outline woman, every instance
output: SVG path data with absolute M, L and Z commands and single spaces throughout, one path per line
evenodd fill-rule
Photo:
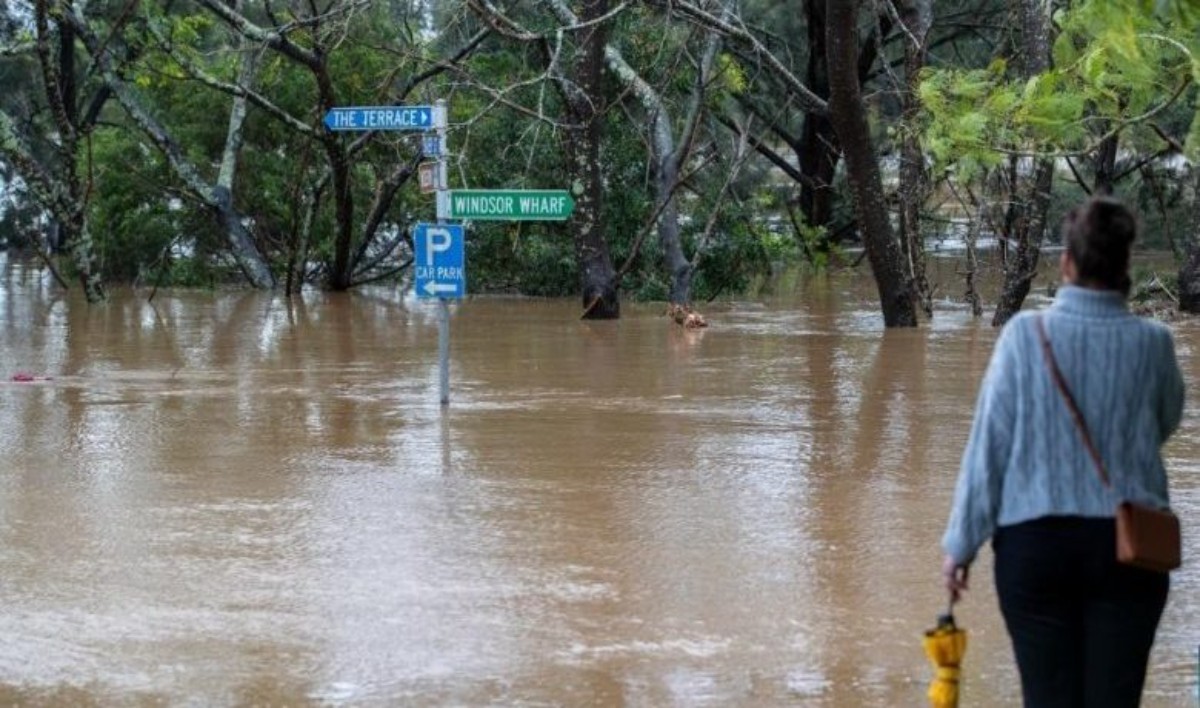
M 1167 506 L 1168 489 L 1160 448 L 1180 423 L 1185 390 L 1168 328 L 1136 316 L 1128 311 L 1130 248 L 1137 231 L 1135 216 L 1117 200 L 1097 196 L 1073 210 L 1063 222 L 1062 286 L 1047 311 L 1018 313 L 1002 330 L 983 382 L 943 541 L 945 582 L 954 603 L 967 588 L 968 570 L 983 542 L 992 538 L 997 596 L 1018 664 L 1025 706 L 1138 706 L 1149 655 L 1168 590 L 1168 575 L 1116 563 L 1114 507 L 1123 499 Z M 1070 412 L 1052 378 L 1037 330 L 1041 324 L 1068 389 L 1073 395 L 1111 480 L 1111 488 L 1104 487 Z

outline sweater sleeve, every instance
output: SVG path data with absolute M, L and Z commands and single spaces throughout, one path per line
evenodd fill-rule
M 1002 331 L 980 389 L 973 421 L 958 476 L 950 518 L 942 542 L 943 549 L 959 564 L 966 565 L 973 561 L 979 549 L 994 532 L 998 516 L 1003 483 L 1003 476 L 1010 457 L 1016 406 L 1018 355 L 1018 320 L 1014 320 Z
M 1162 393 L 1160 397 L 1159 418 L 1161 442 L 1165 442 L 1177 429 L 1181 421 L 1183 411 L 1185 388 L 1181 372 L 1176 357 L 1174 342 L 1169 330 L 1164 327 L 1162 331 L 1162 353 L 1160 358 L 1163 375 Z

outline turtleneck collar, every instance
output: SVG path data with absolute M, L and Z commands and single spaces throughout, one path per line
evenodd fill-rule
M 1125 295 L 1119 291 L 1087 288 L 1070 284 L 1064 284 L 1059 287 L 1055 296 L 1053 307 L 1067 313 L 1088 317 L 1113 317 L 1129 314 Z

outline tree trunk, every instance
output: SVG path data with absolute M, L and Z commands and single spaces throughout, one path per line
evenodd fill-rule
M 604 225 L 601 214 L 603 186 L 599 166 L 599 121 L 593 121 L 579 130 L 568 132 L 567 140 L 571 143 L 566 150 L 575 167 L 580 190 L 575 194 L 576 206 L 573 220 L 576 258 L 580 272 L 580 283 L 585 319 L 614 319 L 620 316 L 619 296 L 616 288 L 615 273 L 604 231 Z
M 672 156 L 667 159 L 659 161 L 659 170 L 655 176 L 658 199 L 660 203 L 665 201 L 660 214 L 659 230 L 660 242 L 663 249 L 664 265 L 670 279 L 668 302 L 687 306 L 690 302 L 690 291 L 693 272 L 689 259 L 684 255 L 679 224 L 678 204 L 672 193 L 679 178 L 677 160 Z
M 1040 248 L 1047 222 L 1053 178 L 1053 161 L 1049 159 L 1033 159 L 1032 178 L 1022 176 L 1018 169 L 1013 195 L 1010 239 L 1015 250 L 1010 249 L 1005 263 L 1003 287 L 993 319 L 993 326 L 1001 326 L 1020 310 L 1036 275 L 1040 256 Z M 1022 29 L 1023 76 L 1027 79 L 1050 69 L 1050 5 L 1042 0 L 1019 0 Z
M 270 289 L 276 285 L 275 277 L 234 207 L 233 194 L 237 163 L 243 144 L 244 129 L 247 113 L 247 98 L 243 95 L 233 96 L 223 154 L 216 185 L 211 192 L 234 258 L 247 279 L 254 287 Z M 247 87 L 252 86 L 256 72 L 256 53 L 247 39 L 239 33 L 234 39 L 242 53 L 238 79 L 240 85 Z M 243 0 L 234 0 L 234 11 L 241 12 Z
M 103 287 L 95 266 L 95 245 L 86 221 L 82 219 L 77 231 L 72 237 L 69 245 L 73 263 L 80 275 L 80 281 L 83 288 L 87 302 L 96 303 L 104 300 L 105 296 Z
M 1095 175 L 1093 193 L 1099 195 L 1108 195 L 1113 193 L 1114 183 L 1116 175 L 1116 160 L 1119 144 L 1119 134 L 1113 134 L 1104 139 L 1096 151 L 1095 160 Z
M 576 64 L 576 82 L 581 95 L 576 95 L 569 101 L 575 127 L 565 132 L 566 151 L 577 178 L 576 205 L 574 217 L 576 256 L 580 272 L 584 319 L 614 319 L 619 317 L 620 310 L 615 271 L 605 236 L 601 207 L 604 188 L 600 165 L 599 149 L 602 138 L 601 84 L 606 38 L 605 23 L 601 22 L 588 26 L 588 22 L 604 15 L 608 9 L 608 0 L 586 0 L 581 14 L 586 26 L 578 32 L 580 57 Z
M 900 220 L 902 235 L 913 292 L 926 316 L 932 318 L 932 296 L 926 272 L 926 259 L 924 239 L 921 227 L 921 210 L 929 192 L 928 175 L 925 165 L 925 155 L 920 144 L 918 129 L 918 118 L 921 110 L 917 94 L 918 77 L 926 61 L 926 40 L 932 21 L 932 0 L 906 0 L 902 7 L 902 22 L 906 31 L 901 40 L 905 46 L 905 84 L 902 89 L 902 137 L 899 180 Z
M 47 0 L 38 0 L 34 7 L 36 51 L 46 99 L 57 133 L 57 163 L 52 169 L 57 193 L 54 205 L 47 205 L 51 210 L 56 204 L 58 211 L 55 216 L 60 234 L 60 244 L 71 256 L 72 263 L 89 304 L 104 300 L 104 292 L 95 262 L 95 245 L 91 238 L 87 221 L 87 188 L 80 176 L 82 134 L 78 112 L 78 94 L 75 78 L 75 28 L 64 17 L 53 11 Z
M 808 177 L 809 181 L 800 183 L 799 205 L 807 227 L 827 227 L 832 220 L 834 191 L 833 182 L 840 155 L 836 133 L 828 116 L 809 112 L 805 117 L 797 157 L 801 174 Z M 825 0 L 806 0 L 809 53 L 805 79 L 807 84 L 815 94 L 824 98 L 829 96 L 825 33 Z
M 687 158 L 697 125 L 704 110 L 706 92 L 712 68 L 720 48 L 720 37 L 714 32 L 709 35 L 700 64 L 698 76 L 688 112 L 682 140 L 671 151 L 669 159 L 660 161 L 663 167 L 662 174 L 657 187 L 660 202 L 667 201 L 660 219 L 660 238 L 663 246 L 667 269 L 671 279 L 669 302 L 686 308 L 690 306 L 692 281 L 702 249 L 698 245 L 690 261 L 684 253 L 680 233 L 677 199 L 673 196 L 679 177 L 680 165 Z M 727 19 L 729 6 L 725 4 L 722 19 Z M 670 138 L 670 124 L 666 123 L 667 138 Z M 714 215 L 719 207 L 714 205 Z
M 1200 313 L 1200 167 L 1193 167 L 1192 176 L 1193 192 L 1191 233 L 1184 238 L 1185 245 L 1184 262 L 1180 268 L 1178 276 L 1179 304 L 1181 312 Z
M 889 327 L 918 325 L 910 286 L 904 274 L 902 253 L 893 233 L 885 200 L 879 164 L 874 150 L 859 82 L 857 20 L 860 0 L 826 0 L 826 45 L 830 88 L 829 111 L 833 125 L 838 134 L 854 198 L 856 214 L 864 245 L 878 288 L 885 325 Z
M 800 172 L 806 179 L 800 182 L 799 205 L 807 226 L 828 229 L 833 220 L 835 191 L 833 183 L 841 154 L 838 137 L 828 114 L 808 112 L 805 116 L 799 142 L 790 145 L 796 154 Z M 822 98 L 829 97 L 829 81 L 826 42 L 826 22 L 825 0 L 806 0 L 805 6 L 809 53 L 806 68 L 805 81 L 814 94 Z M 860 44 L 858 59 L 858 74 L 860 85 L 869 77 L 878 55 L 878 43 L 873 35 Z M 891 30 L 891 20 L 887 14 L 880 15 L 878 33 L 885 35 Z
M 321 141 L 327 156 L 331 177 L 335 217 L 335 231 L 334 258 L 328 284 L 333 291 L 344 291 L 351 287 L 353 270 L 355 265 L 351 257 L 354 232 L 354 207 L 348 156 L 337 133 L 327 133 Z M 317 84 L 320 109 L 322 116 L 337 105 L 336 94 L 323 53 L 315 65 L 309 65 Z

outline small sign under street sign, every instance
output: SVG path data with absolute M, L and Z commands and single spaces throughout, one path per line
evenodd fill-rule
M 430 193 L 442 188 L 439 177 L 441 172 L 439 162 L 429 162 L 427 163 L 421 163 L 418 167 L 418 172 L 420 189 L 422 193 Z
M 419 298 L 451 298 L 460 299 L 465 296 L 466 290 L 464 231 L 461 224 L 417 224 L 414 230 L 415 266 L 414 290 Z
M 422 137 L 422 155 L 429 157 L 443 157 L 443 141 L 441 137 L 437 135 L 427 135 Z
M 394 131 L 401 130 L 422 131 L 434 129 L 433 106 L 379 106 L 377 107 L 340 107 L 331 109 L 323 118 L 324 125 L 331 131 Z
M 473 220 L 564 220 L 570 217 L 576 204 L 566 190 L 449 190 L 449 218 Z

